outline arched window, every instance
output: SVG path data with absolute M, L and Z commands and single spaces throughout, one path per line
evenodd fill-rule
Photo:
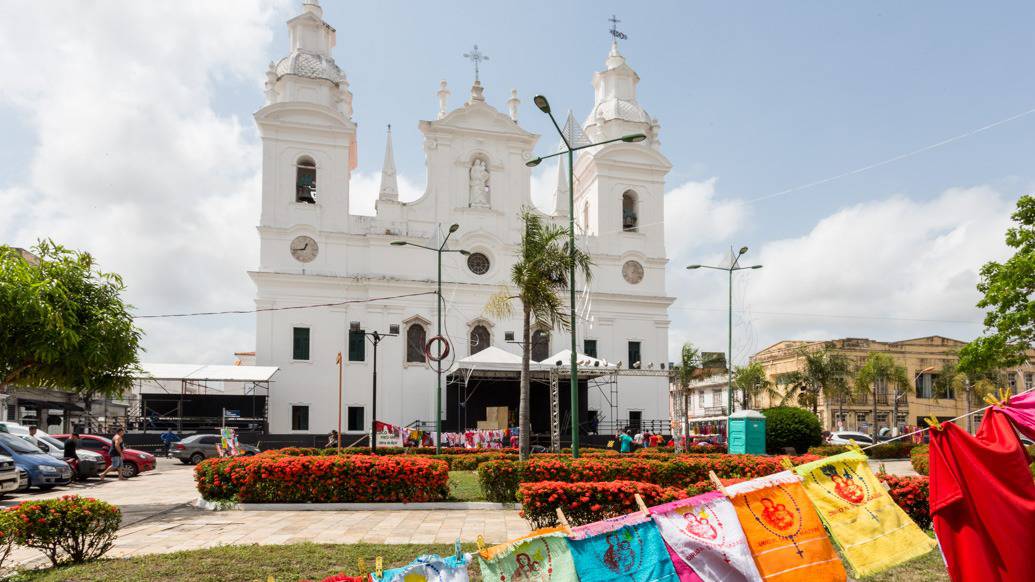
M 531 336 L 531 352 L 530 356 L 532 361 L 540 362 L 546 359 L 550 356 L 550 335 L 548 331 L 544 330 L 535 330 Z
M 298 159 L 296 166 L 296 202 L 312 204 L 316 202 L 316 165 L 312 158 L 304 156 Z
M 425 363 L 424 349 L 427 341 L 427 333 L 425 327 L 419 323 L 413 323 L 407 329 L 406 358 L 406 362 L 411 363 Z
M 470 341 L 470 354 L 473 355 L 489 347 L 491 343 L 491 337 L 488 328 L 484 325 L 479 324 L 473 327 L 470 332 L 469 343 Z
M 626 190 L 622 196 L 622 220 L 623 230 L 629 232 L 636 232 L 638 224 L 638 205 L 637 194 L 631 190 Z

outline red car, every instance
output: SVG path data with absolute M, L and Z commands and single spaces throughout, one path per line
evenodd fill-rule
M 124 476 L 132 477 L 144 472 L 154 470 L 156 466 L 155 456 L 147 452 L 125 447 L 123 456 Z M 95 452 L 103 456 L 106 469 L 111 463 L 110 450 L 112 446 L 112 440 L 106 437 L 95 435 L 81 435 L 77 444 L 78 448 Z M 51 436 L 63 442 L 69 438 L 69 434 L 57 434 Z

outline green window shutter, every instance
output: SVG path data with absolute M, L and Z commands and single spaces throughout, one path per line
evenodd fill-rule
M 310 360 L 310 329 L 297 327 L 293 329 L 293 359 L 298 360 Z
M 351 361 L 365 361 L 365 338 L 363 330 L 353 331 L 349 330 L 348 355 L 348 359 Z

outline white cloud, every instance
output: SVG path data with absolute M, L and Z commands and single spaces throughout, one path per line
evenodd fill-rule
M 734 233 L 743 228 L 748 212 L 747 208 L 737 199 L 718 199 L 716 193 L 717 178 L 713 177 L 706 180 L 687 182 L 665 193 L 665 206 L 666 222 L 665 226 L 666 246 L 670 258 L 676 263 L 690 259 L 692 251 L 718 241 L 725 241 Z
M 980 332 L 982 313 L 974 306 L 979 297 L 975 287 L 981 265 L 1008 253 L 1003 238 L 1015 200 L 986 186 L 948 189 L 937 197 L 922 201 L 896 196 L 844 208 L 818 221 L 811 231 L 799 237 L 769 241 L 751 250 L 749 262 L 764 264 L 761 270 L 739 272 L 734 287 L 735 319 L 734 360 L 740 360 L 767 345 L 783 339 L 818 339 L 844 337 L 868 337 L 886 341 L 936 334 L 968 340 Z M 686 283 L 676 288 L 680 298 L 673 313 L 674 329 L 689 331 L 686 336 L 673 335 L 673 344 L 687 337 L 705 349 L 722 349 L 726 342 L 725 308 L 727 303 L 725 274 L 716 272 L 709 278 L 702 271 L 691 278 L 674 270 L 670 281 Z M 720 260 L 719 252 L 710 259 Z
M 217 114 L 211 98 L 221 85 L 242 84 L 259 98 L 273 15 L 286 2 L 240 0 L 236 2 L 34 3 L 31 10 L 11 2 L 0 7 L 0 68 L 6 72 L 0 102 L 25 117 L 36 138 L 25 183 L 0 183 L 0 202 L 16 211 L 0 223 L 0 239 L 25 246 L 44 236 L 93 253 L 105 269 L 123 273 L 128 286 L 128 300 L 144 313 L 250 306 L 255 292 L 242 266 L 257 263 L 256 225 L 259 200 L 259 146 L 251 131 L 251 120 Z M 190 354 L 211 361 L 227 361 L 234 350 L 253 347 L 253 322 L 240 318 L 227 328 L 188 320 L 144 321 L 149 360 L 187 359 Z

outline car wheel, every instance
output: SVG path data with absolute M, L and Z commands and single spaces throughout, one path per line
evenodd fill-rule
M 205 458 L 204 454 L 200 452 L 197 452 L 191 455 L 190 460 L 191 464 L 197 464 L 204 460 Z
M 122 476 L 129 478 L 137 476 L 139 473 L 139 468 L 136 463 L 131 462 L 125 463 L 122 469 Z
M 40 485 L 39 484 L 38 489 L 42 491 L 48 491 L 54 488 L 56 486 L 52 484 L 46 484 L 44 485 Z
M 183 464 L 188 465 L 186 464 L 191 464 L 191 460 L 189 459 L 179 459 L 179 461 Z
M 256 453 L 248 451 L 250 452 L 244 452 L 244 456 L 248 457 L 256 455 L 254 454 Z

